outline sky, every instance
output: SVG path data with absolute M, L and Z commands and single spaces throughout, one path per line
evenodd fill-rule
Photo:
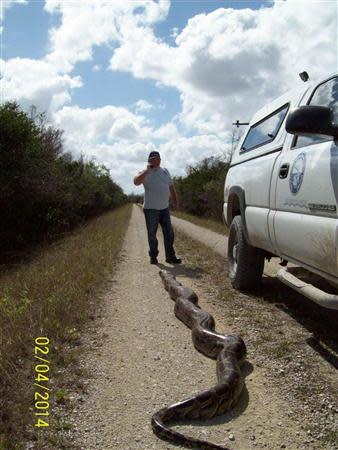
M 133 186 L 133 177 L 146 166 L 149 151 L 160 150 L 163 165 L 174 176 L 185 175 L 187 167 L 211 156 L 225 156 L 230 152 L 235 120 L 249 121 L 257 109 L 291 89 L 304 84 L 297 75 L 306 69 L 313 81 L 338 70 L 337 53 L 337 0 L 233 0 L 0 0 L 0 37 L 1 102 L 16 100 L 27 113 L 33 104 L 38 112 L 45 112 L 49 123 L 63 130 L 64 148 L 76 157 L 81 155 L 109 168 L 112 178 L 128 193 L 143 193 L 142 187 Z

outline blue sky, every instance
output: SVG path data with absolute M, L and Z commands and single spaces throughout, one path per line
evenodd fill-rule
M 1 56 L 4 79 L 1 86 L 3 101 L 16 99 L 26 111 L 32 103 L 47 112 L 50 122 L 65 130 L 65 148 L 75 155 L 82 153 L 108 166 L 114 179 L 128 192 L 135 190 L 131 182 L 134 172 L 142 168 L 149 150 L 159 148 L 163 161 L 173 174 L 182 175 L 187 165 L 195 163 L 206 156 L 227 154 L 232 133 L 231 122 L 237 119 L 248 120 L 256 109 L 298 83 L 298 72 L 307 69 L 315 76 L 336 70 L 337 60 L 334 50 L 328 43 L 336 40 L 337 19 L 335 2 L 328 0 L 325 8 L 319 8 L 317 2 L 303 0 L 269 1 L 178 0 L 114 1 L 90 0 L 62 2 L 58 0 L 2 0 Z M 319 49 L 326 67 L 313 61 Z

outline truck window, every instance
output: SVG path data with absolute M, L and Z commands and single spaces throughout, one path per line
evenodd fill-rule
M 323 106 L 329 107 L 333 113 L 333 122 L 338 126 L 338 77 L 334 77 L 318 86 L 307 103 L 308 105 Z M 314 135 L 312 136 L 295 136 L 292 147 L 295 148 L 306 146 L 316 143 L 328 141 L 333 140 L 333 138 L 329 136 L 322 136 Z
M 290 104 L 286 104 L 256 124 L 251 127 L 241 147 L 240 152 L 241 153 L 248 151 L 273 141 L 277 135 L 283 121 L 287 113 Z

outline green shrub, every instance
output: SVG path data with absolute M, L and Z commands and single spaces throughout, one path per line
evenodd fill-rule
M 76 160 L 63 150 L 62 131 L 46 124 L 44 114 L 39 115 L 39 122 L 33 120 L 14 102 L 8 102 L 0 107 L 0 208 L 2 215 L 0 225 L 0 246 L 3 254 L 7 253 L 39 240 L 46 236 L 52 236 L 56 233 L 67 231 L 77 224 L 93 216 L 126 203 L 128 199 L 121 188 L 111 178 L 108 169 L 103 165 L 97 165 L 93 161 L 85 162 L 82 156 Z
M 181 207 L 185 212 L 200 216 L 213 218 L 221 221 L 223 205 L 224 187 L 225 178 L 229 167 L 228 163 L 224 161 L 219 157 L 210 157 L 204 159 L 195 166 L 188 166 L 186 177 L 175 177 L 175 185 L 179 198 Z

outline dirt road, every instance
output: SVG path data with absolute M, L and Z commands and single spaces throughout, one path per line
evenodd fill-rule
M 69 414 L 68 421 L 74 426 L 68 431 L 63 431 L 69 438 L 69 449 L 98 450 L 172 449 L 177 448 L 158 439 L 152 432 L 150 422 L 152 414 L 159 408 L 177 401 L 213 384 L 216 379 L 215 362 L 204 357 L 193 348 L 189 329 L 175 318 L 173 310 L 174 304 L 164 289 L 158 272 L 160 267 L 172 270 L 183 284 L 194 289 L 198 295 L 200 306 L 214 315 L 217 331 L 232 333 L 232 324 L 224 318 L 226 310 L 220 313 L 220 304 L 215 302 L 201 284 L 196 282 L 196 269 L 183 265 L 175 268 L 163 262 L 163 243 L 159 232 L 160 248 L 159 266 L 150 265 L 147 251 L 146 232 L 142 210 L 135 206 L 124 242 L 121 263 L 112 280 L 111 288 L 105 296 L 100 313 L 83 339 L 85 351 L 80 364 L 88 371 L 87 394 L 82 395 L 74 393 L 72 397 L 73 410 Z M 319 449 L 318 445 L 309 439 L 301 420 L 295 421 L 290 411 L 290 405 L 278 389 L 266 382 L 265 373 L 251 358 L 245 365 L 245 390 L 234 410 L 214 420 L 179 426 L 180 431 L 227 446 L 232 449 Z M 176 218 L 174 226 L 179 226 Z M 246 314 L 242 309 L 239 314 Z

